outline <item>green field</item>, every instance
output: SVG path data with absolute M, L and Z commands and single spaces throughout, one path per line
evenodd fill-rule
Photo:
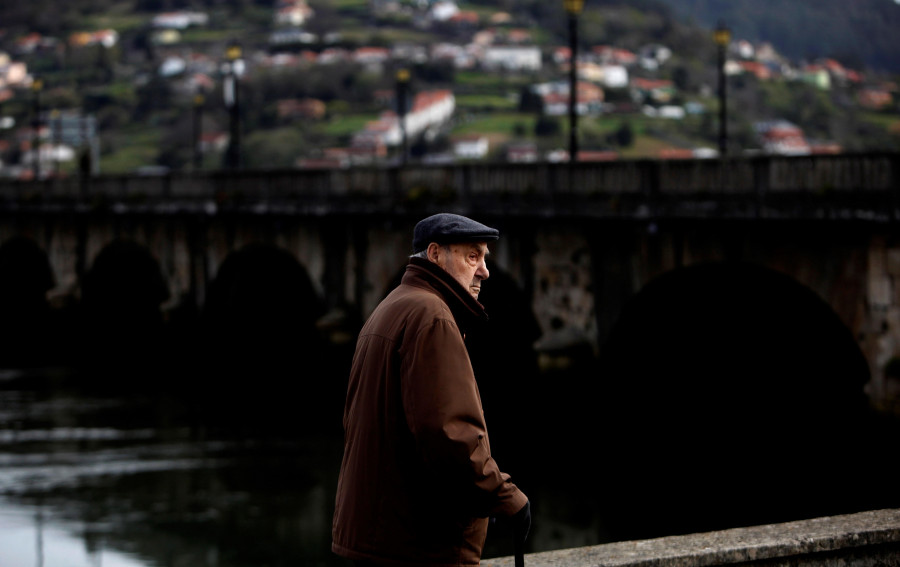
M 490 112 L 492 113 L 474 114 L 470 115 L 468 121 L 454 129 L 453 134 L 457 135 L 497 133 L 503 135 L 516 135 L 518 130 L 529 134 L 534 131 L 535 115 L 528 113 L 500 112 Z
M 367 124 L 372 121 L 377 120 L 378 116 L 374 114 L 341 114 L 343 115 L 333 117 L 330 121 L 322 126 L 322 133 L 328 136 L 332 136 L 337 137 L 351 135 L 364 129 Z
M 477 110 L 479 109 L 514 110 L 518 105 L 518 100 L 512 97 L 489 94 L 471 94 L 469 95 L 456 95 L 455 100 L 457 107 L 464 110 L 469 109 Z
M 100 163 L 100 171 L 106 174 L 121 174 L 133 172 L 138 167 L 155 164 L 161 140 L 161 133 L 159 129 L 145 127 L 143 128 L 134 128 L 118 134 L 109 151 L 101 156 Z

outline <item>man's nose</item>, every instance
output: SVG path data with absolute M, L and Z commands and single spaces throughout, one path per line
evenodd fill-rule
M 482 261 L 476 271 L 475 275 L 481 279 L 481 280 L 485 280 L 489 278 L 489 271 L 484 261 Z

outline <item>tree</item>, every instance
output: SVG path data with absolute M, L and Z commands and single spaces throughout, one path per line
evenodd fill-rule
M 244 152 L 243 158 L 245 165 L 249 168 L 271 169 L 276 168 L 288 168 L 293 166 L 298 158 L 309 146 L 305 141 L 300 129 L 292 127 L 278 128 L 280 129 L 253 132 L 246 136 L 243 146 Z
M 526 85 L 521 88 L 520 93 L 518 111 L 526 113 L 540 113 L 543 109 L 543 102 L 541 98 L 531 87 Z
M 634 141 L 634 133 L 629 121 L 624 121 L 614 134 L 615 143 L 620 147 L 629 147 L 633 145 Z
M 555 136 L 560 134 L 562 130 L 560 122 L 558 118 L 548 116 L 541 114 L 537 120 L 534 127 L 534 132 L 536 136 L 543 137 Z

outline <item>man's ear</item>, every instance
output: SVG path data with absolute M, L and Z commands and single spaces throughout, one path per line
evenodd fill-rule
M 426 250 L 427 258 L 434 263 L 438 263 L 441 251 L 441 247 L 438 243 L 430 242 Z

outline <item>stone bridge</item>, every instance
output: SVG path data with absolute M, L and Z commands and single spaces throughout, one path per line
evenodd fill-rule
M 321 366 L 324 350 L 307 347 L 324 334 L 342 350 L 332 358 L 344 362 L 358 326 L 394 282 L 410 251 L 412 227 L 418 219 L 440 210 L 466 214 L 502 230 L 481 299 L 492 316 L 491 330 L 468 341 L 477 374 L 492 377 L 481 389 L 496 445 L 510 451 L 506 462 L 536 475 L 558 473 L 553 463 L 532 460 L 535 439 L 583 470 L 568 481 L 605 487 L 587 489 L 584 505 L 614 509 L 618 525 L 595 527 L 615 539 L 685 533 L 900 506 L 889 470 L 889 438 L 894 435 L 900 343 L 898 154 L 560 164 L 420 166 L 382 169 L 246 171 L 140 177 L 97 177 L 0 184 L 0 267 L 8 324 L 2 337 L 9 353 L 19 354 L 47 339 L 36 319 L 9 297 L 49 298 L 51 308 L 100 313 L 89 327 L 68 327 L 59 333 L 80 339 L 79 350 L 128 353 L 149 343 L 138 324 L 170 325 L 207 312 L 207 328 L 181 327 L 179 349 L 198 350 L 202 341 L 215 344 L 217 357 L 243 351 L 306 364 Z M 334 371 L 331 415 L 339 423 L 342 367 Z M 50 270 L 35 269 L 34 255 L 44 254 Z
M 900 352 L 900 324 L 895 277 L 900 269 L 900 251 L 893 236 L 900 207 L 897 188 L 900 159 L 896 154 L 866 155 L 718 160 L 625 161 L 608 163 L 441 166 L 331 170 L 244 171 L 158 176 L 111 176 L 0 183 L 0 242 L 21 234 L 30 237 L 48 254 L 54 275 L 53 298 L 76 293 L 98 253 L 115 239 L 130 239 L 148 248 L 159 264 L 170 296 L 164 310 L 189 302 L 202 307 L 208 286 L 229 253 L 253 243 L 268 243 L 287 250 L 302 264 L 328 309 L 351 310 L 362 317 L 375 306 L 409 251 L 411 228 L 420 217 L 443 210 L 468 214 L 501 227 L 504 236 L 494 251 L 495 264 L 520 286 L 541 327 L 540 347 L 583 341 L 599 352 L 627 301 L 658 276 L 699 264 L 744 261 L 811 290 L 828 305 L 859 344 L 873 372 L 869 393 L 879 400 L 885 395 L 884 367 Z

